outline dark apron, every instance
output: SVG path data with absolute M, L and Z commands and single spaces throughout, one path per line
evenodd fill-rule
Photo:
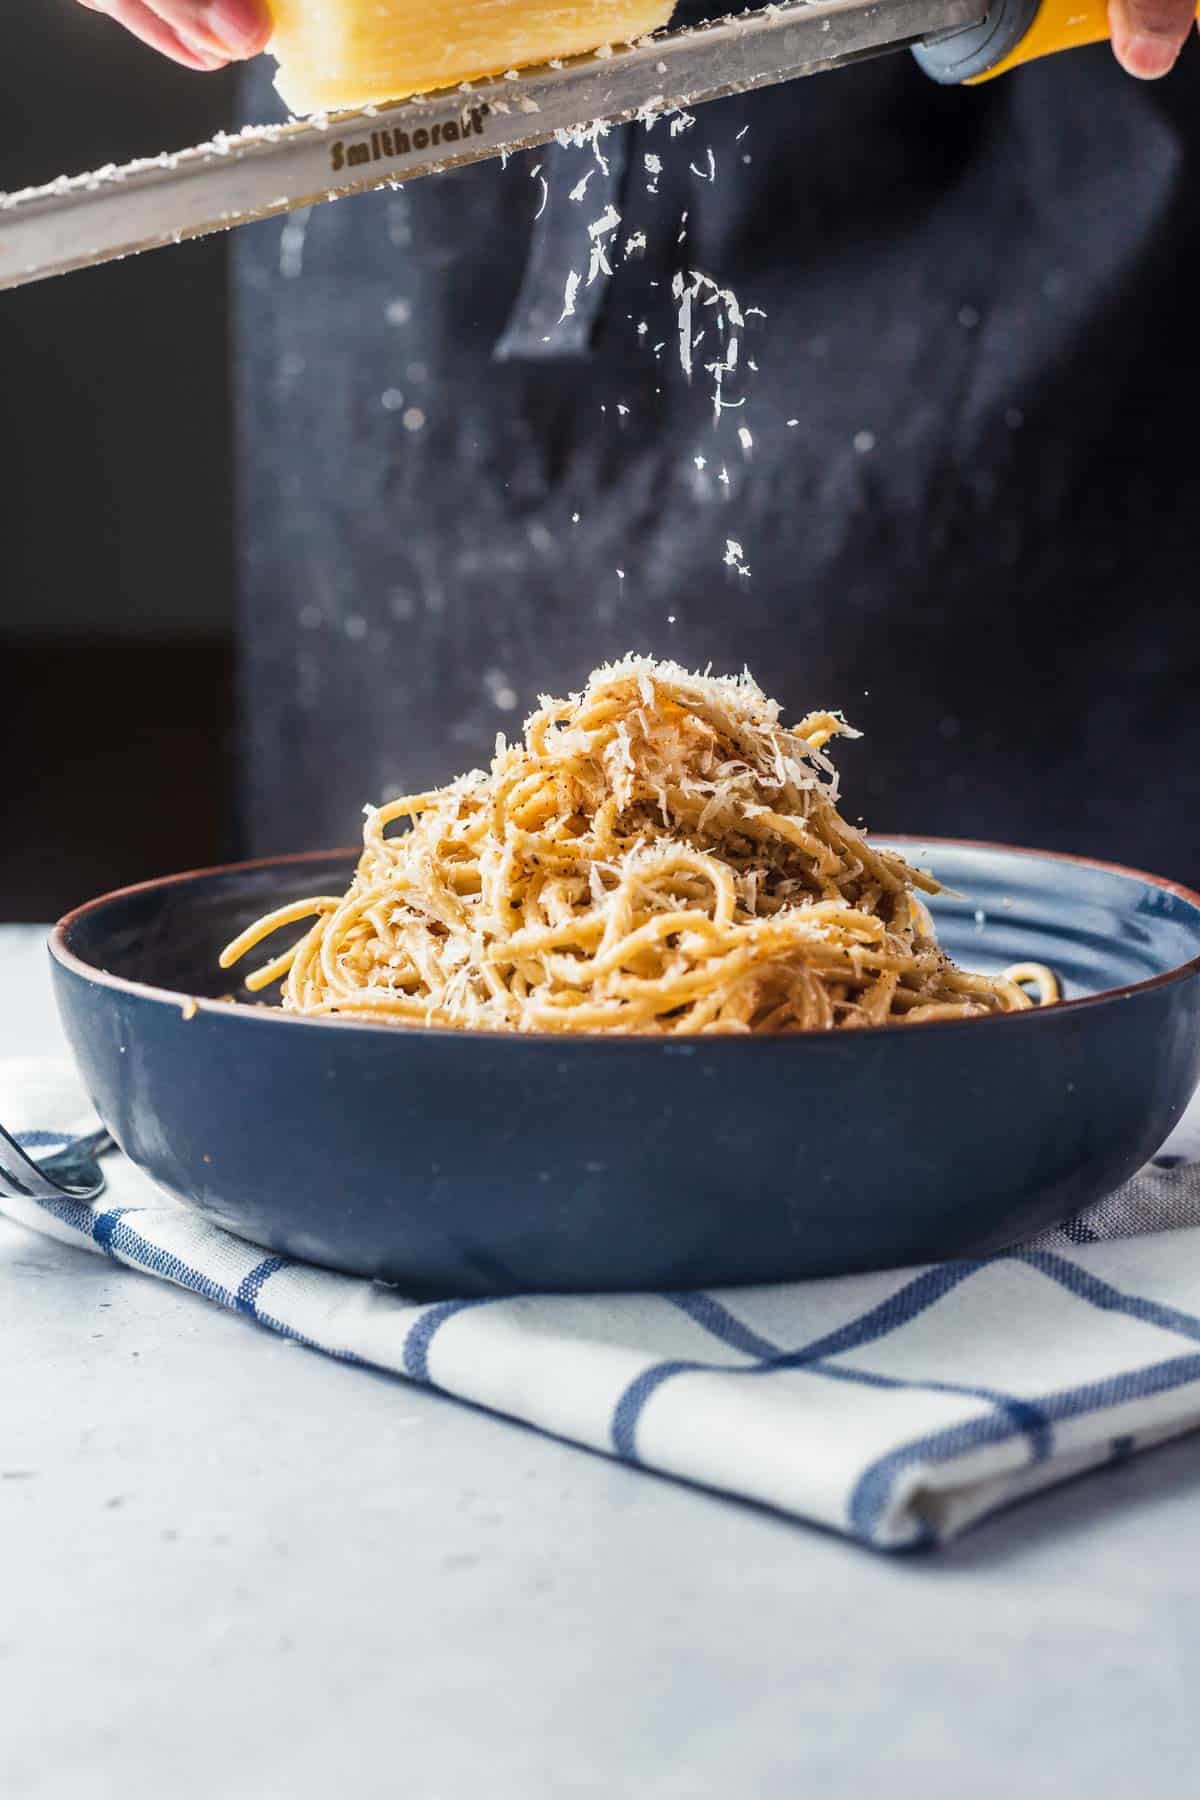
M 363 801 L 427 785 L 488 759 L 498 729 L 512 734 L 538 694 L 577 688 L 593 665 L 634 648 L 725 671 L 747 665 L 791 713 L 840 706 L 868 735 L 841 753 L 849 811 L 876 827 L 1000 838 L 1103 855 L 1200 881 L 1200 641 L 1196 620 L 1198 351 L 1200 55 L 1189 47 L 1180 73 L 1154 89 L 1123 79 L 1103 48 L 1057 59 L 975 92 L 937 89 L 904 56 L 706 107 L 682 136 L 630 127 L 609 136 L 582 204 L 567 198 L 593 153 L 556 148 L 426 181 L 238 232 L 236 239 L 244 809 L 248 848 L 257 853 L 354 841 Z M 727 398 L 747 398 L 714 428 L 706 339 L 690 386 L 679 368 L 673 274 L 702 269 L 767 317 L 748 316 Z M 590 225 L 612 202 L 622 214 L 611 278 L 586 285 Z M 571 266 L 583 275 L 575 317 L 556 327 Z M 246 115 L 278 116 L 262 84 Z M 741 544 L 748 577 L 725 563 L 727 539 Z M 645 253 L 620 254 L 643 231 Z

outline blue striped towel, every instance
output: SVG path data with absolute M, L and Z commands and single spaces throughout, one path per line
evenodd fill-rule
M 1200 1101 L 1153 1165 L 1087 1215 L 1011 1254 L 877 1274 L 721 1292 L 412 1302 L 394 1289 L 265 1254 L 169 1200 L 119 1154 L 107 1158 L 108 1191 L 93 1205 L 4 1200 L 0 1204 L 20 1224 L 178 1284 L 316 1350 L 431 1385 L 603 1453 L 816 1522 L 885 1550 L 937 1544 L 1002 1505 L 1200 1425 Z M 0 1117 L 41 1154 L 96 1125 L 72 1075 L 58 1064 L 0 1063 Z

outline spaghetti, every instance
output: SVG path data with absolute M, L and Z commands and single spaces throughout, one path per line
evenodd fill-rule
M 281 928 L 311 919 L 304 935 L 245 981 L 252 991 L 283 981 L 283 1005 L 292 1012 L 414 1025 L 568 1033 L 768 1033 L 900 1024 L 1019 1010 L 1058 994 L 1049 972 L 1030 964 L 998 977 L 967 973 L 938 948 L 931 917 L 915 891 L 937 892 L 936 880 L 869 842 L 838 813 L 838 778 L 825 750 L 835 736 L 855 735 L 837 714 L 814 712 L 790 730 L 752 679 L 696 676 L 675 665 L 633 657 L 594 672 L 581 696 L 542 703 L 515 746 L 499 739 L 491 769 L 367 811 L 362 855 L 348 893 L 296 902 L 261 918 L 222 952 L 226 969 Z

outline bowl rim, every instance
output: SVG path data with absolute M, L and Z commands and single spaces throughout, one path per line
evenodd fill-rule
M 156 877 L 105 892 L 70 909 L 52 926 L 46 946 L 59 967 L 95 985 L 174 1008 L 189 1020 L 201 1012 L 263 1023 L 383 1035 L 383 1039 L 545 1045 L 600 1043 L 612 1045 L 654 1045 L 675 1054 L 697 1048 L 695 1039 L 636 1033 L 615 1034 L 596 1031 L 568 1033 L 462 1029 L 425 1025 L 398 1026 L 350 1018 L 300 1015 L 246 1001 L 212 999 L 119 976 L 86 961 L 68 946 L 67 937 L 80 921 L 121 899 L 215 877 L 358 858 L 362 847 L 305 851 L 233 862 Z M 1129 865 L 1081 855 L 976 839 L 879 831 L 876 840 L 893 845 L 980 851 L 1052 862 L 1134 880 L 1184 901 L 1195 911 L 1200 928 L 1200 892 L 1178 882 Z M 988 1016 L 991 1027 L 1049 1019 L 1135 997 L 1200 974 L 1200 951 L 1184 962 L 1145 979 L 1042 1007 Z M 873 1039 L 896 1036 L 895 1025 L 862 1027 L 850 1034 L 825 1032 L 715 1035 L 704 1039 L 706 1051 L 732 1044 L 843 1042 L 846 1037 Z M 963 1030 L 983 1022 L 978 1018 L 925 1021 L 920 1036 Z

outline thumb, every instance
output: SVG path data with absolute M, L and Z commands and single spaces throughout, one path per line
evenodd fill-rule
M 1143 80 L 1156 79 L 1167 73 L 1175 62 L 1196 16 L 1194 0 L 1109 0 L 1109 17 L 1112 46 L 1119 63 L 1130 75 Z

